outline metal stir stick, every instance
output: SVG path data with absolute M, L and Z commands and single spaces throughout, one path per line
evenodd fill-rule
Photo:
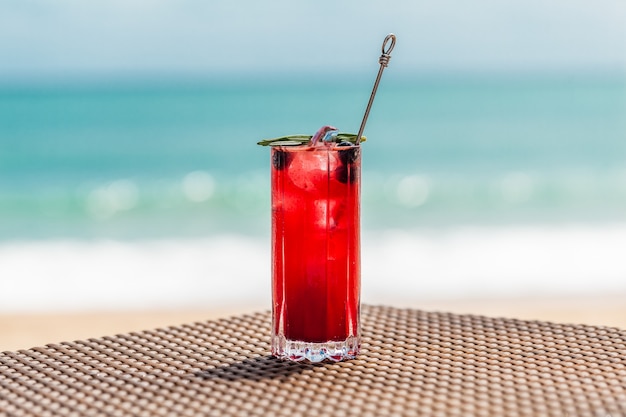
M 383 71 L 388 65 L 391 55 L 390 55 L 395 45 L 396 37 L 392 32 L 391 34 L 387 35 L 382 45 L 382 54 L 379 58 L 380 67 L 366 108 L 365 113 L 356 138 L 356 144 L 359 144 L 368 118 L 369 114 Z

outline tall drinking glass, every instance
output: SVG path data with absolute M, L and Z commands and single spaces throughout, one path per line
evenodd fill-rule
M 272 287 L 273 297 L 272 354 L 280 358 L 297 361 L 306 360 L 313 362 L 326 360 L 338 361 L 356 357 L 360 347 L 360 180 L 361 163 L 360 145 L 344 142 L 313 145 L 275 146 L 271 147 L 272 253 Z

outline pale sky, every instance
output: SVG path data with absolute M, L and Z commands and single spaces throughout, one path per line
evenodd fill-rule
M 301 1 L 207 0 L 0 0 L 0 80 L 14 77 L 163 75 L 264 74 L 295 74 L 307 72 L 371 73 L 376 66 L 382 41 L 387 33 L 394 32 L 399 37 L 391 63 L 401 72 L 576 72 L 594 71 L 626 73 L 626 0 L 388 0 L 384 1 L 334 0 Z

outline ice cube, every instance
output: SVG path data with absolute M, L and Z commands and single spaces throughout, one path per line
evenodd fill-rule
M 338 164 L 337 158 L 333 158 L 326 147 L 321 148 L 315 147 L 303 151 L 299 151 L 294 157 L 288 169 L 288 175 L 290 180 L 298 187 L 304 190 L 321 192 L 328 187 L 329 174 L 335 170 Z

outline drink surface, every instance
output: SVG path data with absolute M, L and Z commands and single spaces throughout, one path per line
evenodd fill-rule
M 288 340 L 319 343 L 328 341 L 337 342 L 359 336 L 360 258 L 360 146 L 341 146 L 325 144 L 321 146 L 278 146 L 272 148 L 272 240 L 273 262 L 273 333 Z

